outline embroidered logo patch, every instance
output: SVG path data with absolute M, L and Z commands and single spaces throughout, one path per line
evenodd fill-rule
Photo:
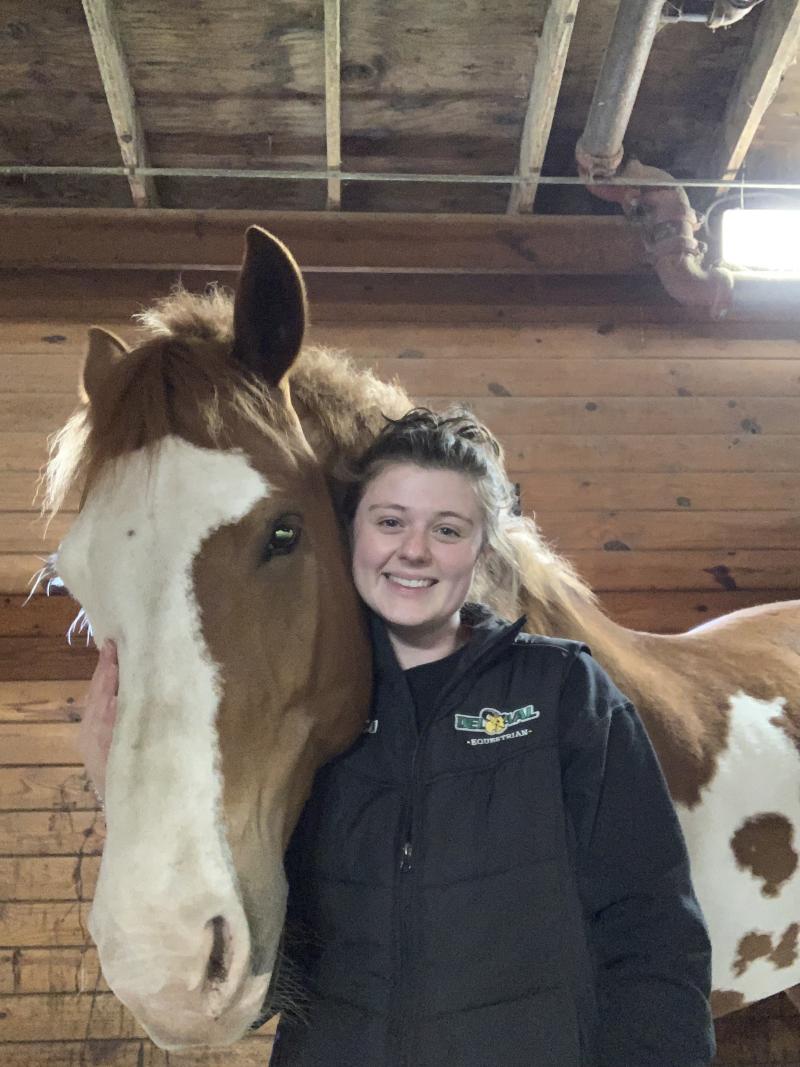
M 495 708 L 483 708 L 478 716 L 456 714 L 454 725 L 456 730 L 482 734 L 487 736 L 467 739 L 469 745 L 485 744 L 525 736 L 531 732 L 527 729 L 519 729 L 508 732 L 510 728 L 522 723 L 537 719 L 541 713 L 531 704 L 505 713 Z

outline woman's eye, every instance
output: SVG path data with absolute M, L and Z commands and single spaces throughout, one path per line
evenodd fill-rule
M 453 528 L 447 527 L 439 527 L 439 533 L 449 538 L 456 538 L 461 536 L 460 531 Z
M 386 518 L 379 520 L 378 525 L 385 528 L 394 529 L 399 527 L 399 520 L 395 518 Z
M 262 556 L 262 562 L 267 562 L 276 556 L 287 555 L 292 552 L 299 542 L 301 531 L 299 520 L 295 517 L 283 517 L 274 525 Z

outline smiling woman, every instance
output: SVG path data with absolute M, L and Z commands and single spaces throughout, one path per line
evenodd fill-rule
M 706 1065 L 714 1052 L 708 1004 L 710 956 L 707 934 L 690 883 L 685 845 L 655 757 L 633 708 L 579 643 L 521 634 L 523 622 L 507 623 L 467 599 L 483 580 L 513 586 L 513 557 L 500 530 L 515 501 L 495 438 L 464 411 L 441 416 L 420 408 L 388 423 L 354 467 L 345 509 L 350 519 L 353 582 L 370 612 L 375 675 L 371 723 L 354 746 L 321 769 L 287 854 L 290 924 L 307 932 L 296 958 L 308 995 L 308 1020 L 281 1020 L 271 1067 L 436 1066 L 445 1058 L 459 1067 L 514 1067 L 545 1062 L 551 1067 Z

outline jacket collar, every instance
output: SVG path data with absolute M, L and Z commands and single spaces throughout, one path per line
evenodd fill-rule
M 524 615 L 512 623 L 502 620 L 482 604 L 468 603 L 461 608 L 461 621 L 470 631 L 466 652 L 459 664 L 459 674 L 480 660 L 482 665 L 493 660 L 512 645 L 528 619 Z M 384 675 L 401 671 L 384 620 L 370 610 L 368 611 L 374 659 L 374 670 L 376 675 Z

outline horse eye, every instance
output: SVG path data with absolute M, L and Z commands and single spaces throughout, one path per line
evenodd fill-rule
M 269 562 L 274 556 L 287 555 L 292 552 L 299 542 L 301 530 L 299 517 L 295 516 L 282 516 L 277 522 L 273 528 L 263 553 L 262 562 Z

